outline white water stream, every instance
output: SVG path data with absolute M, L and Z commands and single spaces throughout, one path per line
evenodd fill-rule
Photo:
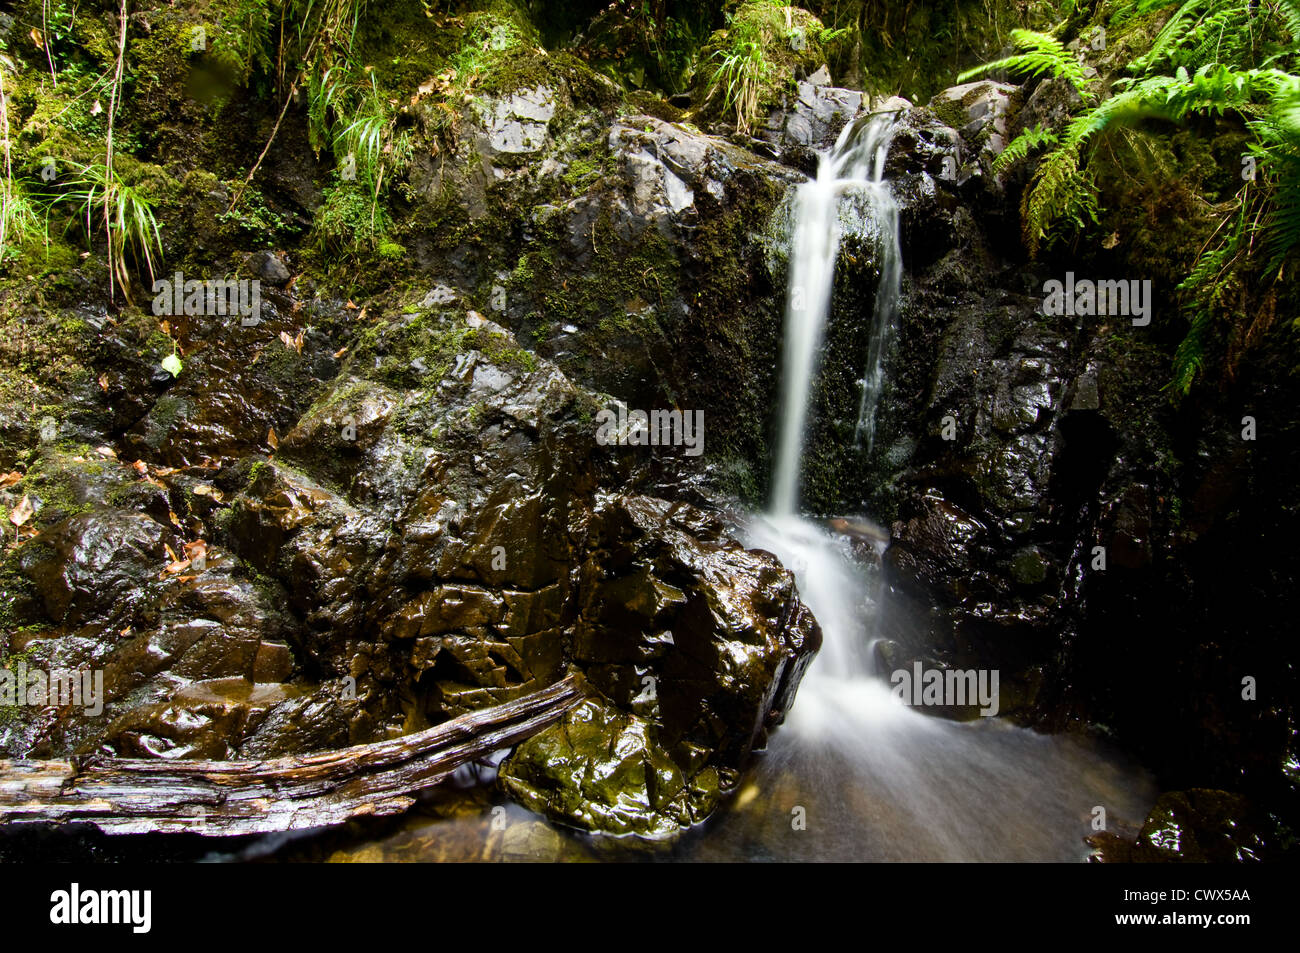
M 847 126 L 835 148 L 822 157 L 817 178 L 799 187 L 790 264 L 785 333 L 782 421 L 770 512 L 749 522 L 747 544 L 775 553 L 796 576 L 801 596 L 823 627 L 824 644 L 801 685 L 794 708 L 751 778 L 756 792 L 738 797 L 736 809 L 697 846 L 698 856 L 836 860 L 1074 860 L 1084 857 L 1095 806 L 1105 807 L 1112 827 L 1120 818 L 1139 823 L 1154 796 L 1148 782 L 1096 747 L 1073 737 L 1042 735 L 991 717 L 963 724 L 919 713 L 892 695 L 887 679 L 874 672 L 872 641 L 882 612 L 890 610 L 878 584 L 854 557 L 848 541 L 797 515 L 800 462 L 824 329 L 829 316 L 841 230 L 841 202 L 851 193 L 865 194 L 877 227 L 881 278 L 873 312 L 857 435 L 870 448 L 887 347 L 901 280 L 897 206 L 882 173 L 896 115 L 880 113 Z M 796 809 L 803 808 L 807 829 L 797 830 Z

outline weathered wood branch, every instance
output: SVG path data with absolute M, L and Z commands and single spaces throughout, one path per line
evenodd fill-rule
M 585 692 L 571 676 L 547 688 L 497 706 L 464 715 L 430 729 L 409 736 L 315 754 L 263 760 L 179 760 L 94 757 L 81 761 L 0 759 L 0 823 L 92 823 L 107 833 L 193 832 L 221 836 L 278 832 L 337 824 L 355 816 L 399 814 L 413 804 L 415 792 L 438 783 L 463 764 L 523 740 L 554 721 L 581 701 Z

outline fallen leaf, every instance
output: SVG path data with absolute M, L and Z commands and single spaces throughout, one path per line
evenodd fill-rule
M 142 460 L 138 460 L 132 463 L 132 467 L 139 473 L 147 476 L 148 472 L 148 467 Z
M 173 575 L 184 571 L 190 567 L 190 560 L 177 560 L 166 567 L 164 571 L 159 577 L 160 579 L 168 575 Z
M 9 520 L 17 527 L 23 526 L 35 514 L 35 508 L 29 496 L 25 494 L 17 506 L 9 513 Z
M 267 443 L 273 450 L 278 449 L 279 441 L 273 427 L 268 430 Z
M 186 557 L 192 560 L 196 557 L 201 555 L 205 555 L 207 551 L 207 542 L 201 538 L 193 541 L 185 543 L 183 547 Z
M 344 308 L 351 310 L 356 310 L 358 307 L 354 302 L 349 299 L 346 304 Z
M 339 359 L 345 355 L 349 348 L 345 346 L 334 352 L 333 357 L 335 359 Z
M 23 479 L 23 474 L 13 471 L 6 474 L 0 474 L 0 490 L 14 485 Z
M 207 484 L 199 484 L 193 488 L 193 494 L 201 496 L 209 496 L 217 502 L 223 501 L 223 494 L 219 489 Z
M 45 46 L 43 38 L 40 32 L 36 29 L 32 28 L 29 33 L 29 35 L 37 48 L 43 50 Z
M 304 331 L 299 331 L 297 335 L 292 337 L 286 332 L 281 331 L 279 336 L 281 340 L 287 348 L 294 350 L 299 354 L 301 354 L 304 341 Z
M 104 373 L 99 376 L 98 383 L 102 390 L 107 391 L 109 387 L 108 375 Z
M 117 455 L 115 451 L 110 447 L 105 445 L 106 446 L 100 446 L 95 448 L 96 453 L 104 457 L 112 459 L 116 459 Z
M 172 561 L 175 562 L 179 560 L 179 558 L 174 550 L 169 546 L 171 545 L 165 543 L 164 546 L 165 550 Z

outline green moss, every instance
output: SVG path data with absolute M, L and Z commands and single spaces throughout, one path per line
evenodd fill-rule
M 31 496 L 40 501 L 41 506 L 34 518 L 34 525 L 44 528 L 67 518 L 84 513 L 91 509 L 97 495 L 97 487 L 104 482 L 95 478 L 104 476 L 105 469 L 102 464 L 92 461 L 74 459 L 74 454 L 79 457 L 87 448 L 77 447 L 70 450 L 45 451 L 27 471 L 23 478 L 14 488 L 14 492 Z M 125 482 L 128 486 L 132 481 L 126 478 Z

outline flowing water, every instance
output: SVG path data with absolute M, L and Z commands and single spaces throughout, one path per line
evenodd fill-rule
M 796 511 L 800 464 L 810 399 L 809 387 L 817 372 L 817 358 L 830 309 L 836 263 L 841 239 L 843 197 L 849 192 L 865 198 L 877 228 L 880 279 L 872 316 L 866 365 L 861 381 L 861 394 L 855 441 L 870 453 L 875 427 L 875 412 L 883 380 L 883 363 L 898 302 L 902 272 L 897 203 L 883 173 L 896 115 L 880 112 L 845 126 L 834 149 L 820 160 L 816 177 L 798 188 L 794 202 L 794 218 L 785 313 L 781 424 L 774 472 L 772 511 L 787 514 Z
M 797 515 L 800 461 L 821 340 L 829 316 L 840 233 L 840 203 L 847 193 L 865 194 L 877 227 L 880 279 L 873 314 L 856 437 L 870 450 L 886 352 L 901 283 L 898 209 L 883 172 L 895 114 L 874 114 L 847 127 L 833 150 L 822 158 L 816 179 L 799 188 L 787 304 L 782 430 L 770 512 L 748 523 L 748 545 L 774 552 L 797 577 L 800 592 L 823 628 L 824 644 L 802 683 L 793 709 L 752 778 L 753 794 L 738 797 L 738 808 L 712 831 L 702 854 L 814 859 L 931 860 L 1067 860 L 1083 858 L 1094 806 L 1105 807 L 1110 818 L 1141 819 L 1154 794 L 1142 778 L 1076 738 L 1040 735 L 990 718 L 962 724 L 921 714 L 897 699 L 873 665 L 872 634 L 885 610 L 880 584 L 855 558 L 848 541 Z M 757 828 L 744 814 L 747 804 L 763 803 Z

